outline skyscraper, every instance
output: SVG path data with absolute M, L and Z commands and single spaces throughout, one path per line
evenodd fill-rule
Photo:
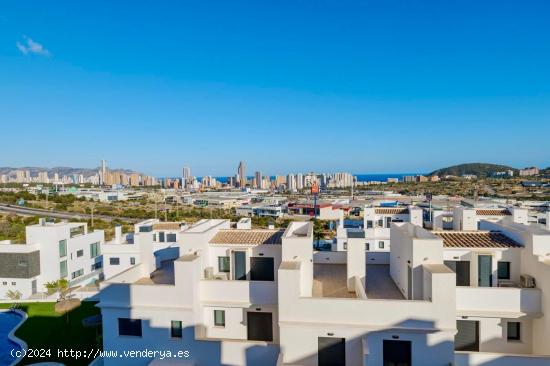
M 100 183 L 101 185 L 105 185 L 107 169 L 106 164 L 106 160 L 102 159 L 104 160 L 101 160 L 101 166 L 100 179 Z
M 245 166 L 243 161 L 240 161 L 238 168 L 238 172 L 239 184 L 240 187 L 245 187 L 246 185 L 246 179 L 245 170 Z
M 191 177 L 191 174 L 190 167 L 186 166 L 184 166 L 182 176 L 182 188 L 185 189 Z
M 255 174 L 255 176 L 256 188 L 261 189 L 262 187 L 262 175 L 260 171 L 256 171 Z

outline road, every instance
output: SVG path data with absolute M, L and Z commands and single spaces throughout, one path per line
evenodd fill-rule
M 43 209 L 31 208 L 2 204 L 0 204 L 0 212 L 13 213 L 18 215 L 31 216 L 45 216 L 57 218 L 62 219 L 75 219 L 79 220 L 84 219 L 90 219 L 92 214 L 75 213 L 59 211 L 52 211 Z M 117 219 L 127 222 L 131 223 L 135 223 L 143 220 L 140 219 L 129 218 L 119 217 L 115 217 L 104 215 L 100 215 L 94 214 L 94 219 L 99 219 L 107 221 L 111 221 Z

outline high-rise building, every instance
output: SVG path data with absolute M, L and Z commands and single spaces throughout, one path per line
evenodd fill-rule
M 101 185 L 105 185 L 106 183 L 106 175 L 107 171 L 106 160 L 102 159 L 104 160 L 101 160 L 100 179 L 100 183 Z
M 246 179 L 245 170 L 245 166 L 243 161 L 240 161 L 237 172 L 238 174 L 239 186 L 241 187 L 245 187 L 246 185 Z
M 260 171 L 256 171 L 255 174 L 255 178 L 256 188 L 261 189 L 262 187 L 262 175 Z

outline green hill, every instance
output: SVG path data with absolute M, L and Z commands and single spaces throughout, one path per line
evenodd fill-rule
M 508 166 L 502 165 L 483 163 L 468 163 L 439 169 L 434 171 L 429 174 L 431 176 L 436 175 L 441 176 L 450 175 L 457 176 L 461 176 L 465 174 L 473 174 L 479 177 L 486 177 L 491 175 L 497 172 L 501 172 L 509 170 L 513 170 L 515 176 L 519 170 Z

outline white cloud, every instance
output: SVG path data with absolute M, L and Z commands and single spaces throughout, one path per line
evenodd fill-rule
M 50 56 L 51 54 L 43 45 L 37 42 L 26 36 L 25 35 L 25 39 L 23 43 L 22 43 L 18 41 L 17 40 L 16 45 L 20 52 L 21 52 L 26 55 L 31 54 L 35 54 L 45 56 Z

